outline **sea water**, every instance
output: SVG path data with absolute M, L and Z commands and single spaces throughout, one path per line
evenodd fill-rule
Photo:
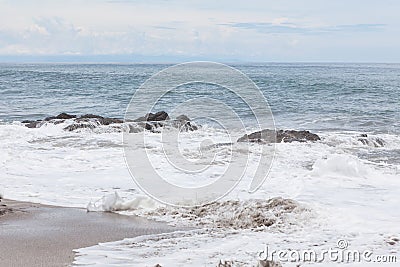
M 309 207 L 319 226 L 313 225 L 313 233 L 301 231 L 289 236 L 277 234 L 268 238 L 277 242 L 286 236 L 294 246 L 330 241 L 343 235 L 359 247 L 371 247 L 388 253 L 394 248 L 387 245 L 386 240 L 399 233 L 400 155 L 400 64 L 266 64 L 235 64 L 231 65 L 250 77 L 263 93 L 272 111 L 277 129 L 309 130 L 320 135 L 321 141 L 313 143 L 284 143 L 276 145 L 275 157 L 267 180 L 255 194 L 248 194 L 247 187 L 256 164 L 251 161 L 242 182 L 226 199 L 266 199 L 279 196 L 296 200 Z M 93 205 L 102 210 L 113 210 L 120 197 L 134 206 L 117 204 L 125 209 L 136 209 L 141 202 L 145 208 L 153 208 L 159 204 L 143 200 L 146 196 L 133 181 L 124 160 L 121 131 L 108 126 L 71 132 L 63 130 L 68 121 L 57 125 L 49 123 L 35 129 L 26 128 L 20 121 L 41 119 L 64 112 L 80 115 L 90 113 L 110 117 L 122 118 L 133 94 L 150 77 L 170 65 L 130 64 L 0 64 L 0 191 L 6 198 L 66 206 L 84 207 L 103 198 L 103 206 Z M 158 109 L 167 111 L 178 99 L 193 98 L 204 95 L 216 97 L 234 107 L 245 121 L 248 114 L 230 94 L 225 94 L 213 87 L 192 88 L 188 85 L 183 91 L 165 96 Z M 184 181 L 177 170 L 169 168 L 167 161 L 156 167 L 168 176 L 172 183 L 185 183 L 189 186 L 211 182 L 229 161 L 230 150 L 222 146 L 213 150 L 218 156 L 214 172 L 207 172 Z M 222 130 L 206 124 L 197 131 L 180 134 L 183 152 L 187 157 L 196 159 L 200 151 L 192 144 L 200 144 L 204 139 L 211 138 L 218 143 L 228 143 Z M 161 155 L 161 142 L 156 133 L 150 136 L 151 148 L 156 155 Z M 248 155 L 242 144 L 234 143 L 231 148 Z M 361 134 L 367 134 L 368 145 L 359 140 Z M 384 146 L 376 146 L 374 141 L 378 138 L 384 142 Z M 235 240 L 227 237 L 222 243 L 230 242 L 235 247 Z M 257 155 L 256 143 L 252 154 Z

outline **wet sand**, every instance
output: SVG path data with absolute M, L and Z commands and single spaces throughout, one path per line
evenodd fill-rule
M 173 231 L 177 229 L 165 224 L 147 220 L 142 218 L 121 215 L 110 213 L 87 213 L 84 209 L 49 206 L 3 199 L 0 203 L 0 213 L 0 266 L 70 266 L 74 258 L 74 249 L 90 246 L 103 242 L 116 241 L 126 238 L 149 234 L 154 234 Z

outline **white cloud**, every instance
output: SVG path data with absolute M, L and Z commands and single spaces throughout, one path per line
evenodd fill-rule
M 0 55 L 25 54 L 80 54 L 84 55 L 103 54 L 118 54 L 203 56 L 209 58 L 215 57 L 248 60 L 303 60 L 314 59 L 319 56 L 323 60 L 335 60 L 337 54 L 347 45 L 349 60 L 353 60 L 351 50 L 357 50 L 357 46 L 364 46 L 366 60 L 375 55 L 378 60 L 383 52 L 379 52 L 385 42 L 385 53 L 391 53 L 400 43 L 398 31 L 400 27 L 395 10 L 399 3 L 388 0 L 392 6 L 386 6 L 367 0 L 354 11 L 355 4 L 361 4 L 360 0 L 347 1 L 344 9 L 344 1 L 307 0 L 307 3 L 286 0 L 280 1 L 251 0 L 243 2 L 201 0 L 181 1 L 176 0 L 130 1 L 97 1 L 93 0 L 51 1 L 4 1 L 0 2 Z M 376 16 L 377 11 L 386 16 Z M 323 32 L 324 36 L 315 36 Z

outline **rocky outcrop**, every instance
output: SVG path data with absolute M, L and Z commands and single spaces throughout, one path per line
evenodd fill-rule
M 58 120 L 63 120 L 72 119 L 76 118 L 76 115 L 71 115 L 66 113 L 62 113 L 56 116 L 54 116 L 48 117 L 44 119 L 45 121 Z
M 24 123 L 26 127 L 31 128 L 39 128 L 43 123 L 44 122 L 40 120 L 34 121 L 28 120 L 22 121 L 23 125 Z
M 108 118 L 97 115 L 89 114 L 85 114 L 87 115 L 83 115 L 77 119 L 75 121 L 79 123 L 82 122 L 87 122 L 93 119 L 94 119 L 101 125 L 119 124 L 124 122 L 123 120 L 115 118 Z
M 366 145 L 376 147 L 384 147 L 385 143 L 384 140 L 378 137 L 370 137 L 366 134 L 361 134 L 358 139 L 363 145 Z
M 264 130 L 245 135 L 238 139 L 237 142 L 246 142 L 269 143 L 278 143 L 285 142 L 283 143 L 300 142 L 305 142 L 310 141 L 314 142 L 320 140 L 320 137 L 316 134 L 312 133 L 308 131 L 284 130 L 278 130 L 276 131 L 268 129 L 264 129 Z
M 182 131 L 193 131 L 198 130 L 198 127 L 190 121 L 192 120 L 185 115 L 179 115 L 181 116 L 177 116 L 174 122 L 174 126 Z
M 96 128 L 96 126 L 92 124 L 78 123 L 73 123 L 75 124 L 68 125 L 68 126 L 64 128 L 64 130 L 69 131 L 74 131 L 80 129 L 92 129 Z
M 154 114 L 153 113 L 149 113 L 144 116 L 140 117 L 133 121 L 139 122 L 148 121 L 165 121 L 170 119 L 168 113 L 165 112 L 165 111 L 161 111 Z
M 92 114 L 87 114 L 80 116 L 73 115 L 65 113 L 58 114 L 60 115 L 48 117 L 42 120 L 33 121 L 27 120 L 21 122 L 28 128 L 38 128 L 47 123 L 58 124 L 66 122 L 68 120 L 72 120 L 72 123 L 65 127 L 64 130 L 69 131 L 75 131 L 81 129 L 94 129 L 100 126 L 116 125 L 125 123 L 124 120 L 116 118 L 110 118 Z M 185 115 L 181 115 L 172 121 L 166 111 L 161 111 L 156 113 L 149 113 L 135 120 L 126 122 L 130 133 L 134 133 L 146 130 L 154 132 L 158 132 L 160 127 L 171 126 L 179 129 L 182 131 L 193 131 L 198 129 L 198 127 L 192 123 L 190 119 Z M 115 126 L 115 128 L 122 130 L 124 126 Z

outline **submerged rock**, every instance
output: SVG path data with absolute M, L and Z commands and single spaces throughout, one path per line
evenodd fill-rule
M 281 263 L 279 262 L 268 260 L 260 260 L 257 265 L 257 267 L 282 267 Z
M 312 133 L 308 131 L 284 130 L 280 130 L 276 131 L 268 129 L 264 129 L 264 130 L 245 135 L 238 139 L 237 142 L 246 142 L 269 143 L 279 143 L 283 142 L 287 143 L 294 142 L 305 142 L 310 141 L 314 142 L 320 140 L 320 137 L 316 134 Z
M 76 124 L 72 124 L 64 128 L 63 129 L 67 131 L 74 131 L 78 129 L 92 129 L 96 128 L 96 126 L 91 124 L 77 123 Z
M 384 147 L 385 143 L 384 140 L 378 137 L 368 137 L 368 135 L 366 134 L 361 134 L 358 139 L 363 145 L 366 145 L 376 147 Z
M 41 121 L 26 121 L 28 120 L 21 122 L 24 123 L 26 127 L 31 128 L 39 128 L 43 122 Z

